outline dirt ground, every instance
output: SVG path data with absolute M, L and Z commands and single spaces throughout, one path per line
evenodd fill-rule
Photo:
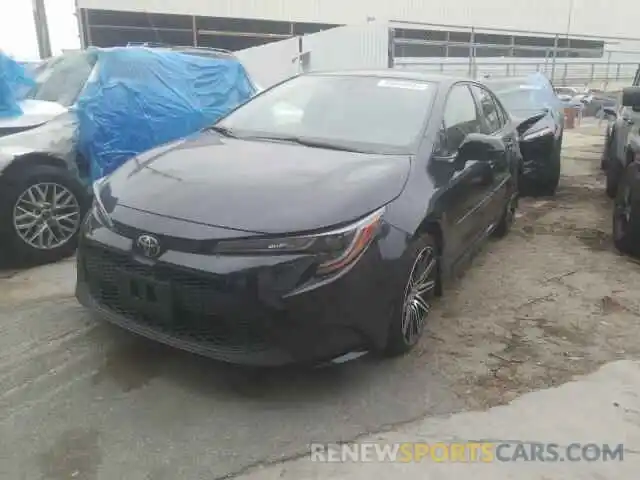
M 604 192 L 604 179 L 598 167 L 603 133 L 593 125 L 566 132 L 561 186 L 555 199 L 523 199 L 514 231 L 502 240 L 490 242 L 461 280 L 449 290 L 433 311 L 427 333 L 418 348 L 406 357 L 388 361 L 365 357 L 338 367 L 311 371 L 254 371 L 229 367 L 149 342 L 92 319 L 73 299 L 75 268 L 72 260 L 25 271 L 0 271 L 0 478 L 29 479 L 172 480 L 178 478 L 222 479 L 237 476 L 249 468 L 303 455 L 312 441 L 347 441 L 424 418 L 503 404 L 526 392 L 557 385 L 615 359 L 636 358 L 640 352 L 640 264 L 615 252 L 610 237 L 611 205 Z
M 563 177 L 556 197 L 547 199 L 523 199 L 515 230 L 510 237 L 492 245 L 479 258 L 454 291 L 448 293 L 430 325 L 428 340 L 422 344 L 424 362 L 434 364 L 451 380 L 454 391 L 472 408 L 484 408 L 507 402 L 522 393 L 564 383 L 574 375 L 587 373 L 612 360 L 637 356 L 640 351 L 640 270 L 638 261 L 619 255 L 614 249 L 611 236 L 611 202 L 604 193 L 604 176 L 599 167 L 603 141 L 602 129 L 594 122 L 566 133 L 563 157 Z

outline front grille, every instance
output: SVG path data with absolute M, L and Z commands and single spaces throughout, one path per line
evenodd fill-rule
M 176 251 L 200 254 L 205 254 L 212 251 L 215 245 L 216 241 L 208 240 L 195 240 L 177 237 L 158 234 L 152 234 L 159 239 L 164 248 Z M 114 231 L 119 234 L 127 238 L 134 240 L 147 232 L 114 220 Z
M 270 319 L 266 310 L 252 303 L 250 299 L 255 296 L 255 286 L 245 278 L 216 277 L 160 264 L 146 265 L 135 261 L 127 254 L 94 247 L 84 247 L 82 254 L 82 266 L 92 297 L 104 307 L 137 323 L 143 324 L 178 338 L 223 347 L 228 350 L 243 351 L 259 351 L 268 349 L 267 330 Z M 129 295 L 124 291 L 131 286 L 122 284 L 123 275 L 130 275 L 148 285 L 167 285 L 171 295 L 171 301 L 162 312 L 150 313 L 132 305 Z

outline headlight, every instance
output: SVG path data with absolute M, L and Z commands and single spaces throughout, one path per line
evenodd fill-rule
M 522 140 L 526 140 L 524 141 L 530 140 L 548 135 L 552 135 L 554 134 L 554 130 L 552 128 L 548 127 L 544 127 L 544 128 L 523 135 Z
M 98 222 L 108 227 L 113 227 L 113 223 L 102 201 L 101 194 L 102 188 L 106 181 L 106 177 L 102 178 L 93 183 L 93 204 L 92 208 L 91 213 Z
M 308 254 L 317 256 L 318 262 L 316 273 L 320 275 L 326 275 L 337 271 L 347 266 L 359 257 L 373 241 L 382 223 L 383 208 L 346 227 L 313 235 L 252 238 L 220 241 L 214 248 L 214 253 L 225 255 L 242 254 Z

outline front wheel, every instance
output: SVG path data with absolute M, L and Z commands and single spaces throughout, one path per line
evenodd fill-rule
M 505 207 L 499 222 L 492 233 L 495 238 L 502 238 L 506 236 L 509 232 L 515 220 L 515 217 L 517 205 L 517 198 L 514 194 Z
M 26 170 L 15 175 L 8 180 L 8 185 L 0 194 L 0 240 L 3 252 L 14 261 L 30 263 L 47 263 L 72 255 L 75 250 L 80 226 L 88 207 L 88 197 L 82 185 L 70 172 L 57 167 L 42 165 Z
M 623 253 L 635 256 L 640 256 L 640 175 L 637 165 L 633 164 L 628 166 L 621 178 L 614 204 L 613 223 L 613 231 L 614 243 L 617 249 Z
M 386 350 L 386 354 L 390 356 L 397 356 L 408 352 L 416 346 L 422 336 L 427 319 L 432 307 L 432 302 L 437 292 L 439 279 L 439 259 L 435 239 L 430 235 L 426 234 L 416 239 L 406 253 L 407 265 L 403 289 L 398 296 L 398 304 L 395 306 L 390 325 Z
M 562 138 L 561 136 L 550 155 L 550 162 L 548 171 L 546 173 L 544 180 L 541 180 L 534 188 L 536 196 L 554 196 L 558 187 L 561 175 Z
M 611 152 L 612 138 L 608 136 L 605 141 L 604 147 L 602 152 L 601 159 L 600 167 L 602 171 L 606 171 L 609 161 L 611 157 Z

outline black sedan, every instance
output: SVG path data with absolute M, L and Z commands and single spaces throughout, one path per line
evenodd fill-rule
M 191 137 L 144 153 L 95 185 L 95 202 L 83 226 L 78 255 L 77 296 L 81 303 L 109 321 L 137 333 L 177 347 L 228 362 L 267 366 L 341 359 L 356 352 L 375 351 L 398 356 L 414 347 L 422 334 L 433 299 L 464 266 L 487 236 L 507 234 L 517 203 L 517 176 L 520 160 L 516 133 L 499 101 L 482 85 L 471 81 L 432 77 L 420 74 L 382 71 L 302 75 L 266 90 L 206 130 Z M 487 100 L 493 103 L 494 111 L 486 109 Z
M 519 124 L 518 129 L 521 134 L 520 147 L 524 160 L 523 177 L 521 183 L 521 192 L 526 195 L 543 196 L 549 196 L 554 195 L 558 186 L 561 172 L 561 154 L 564 126 L 564 118 L 559 109 L 549 105 L 555 102 L 555 94 L 550 84 L 545 88 L 541 85 L 531 85 L 527 79 L 510 78 L 492 81 L 489 85 L 507 109 L 514 120 Z
M 623 108 L 620 117 L 614 126 L 618 144 L 613 144 L 624 152 L 619 156 L 614 154 L 607 160 L 607 193 L 615 197 L 613 216 L 613 233 L 614 243 L 620 252 L 640 257 L 640 129 L 638 125 L 640 118 L 640 87 L 634 86 L 623 89 Z M 611 186 L 611 171 L 615 171 L 615 185 Z M 614 188 L 611 193 L 608 188 Z

